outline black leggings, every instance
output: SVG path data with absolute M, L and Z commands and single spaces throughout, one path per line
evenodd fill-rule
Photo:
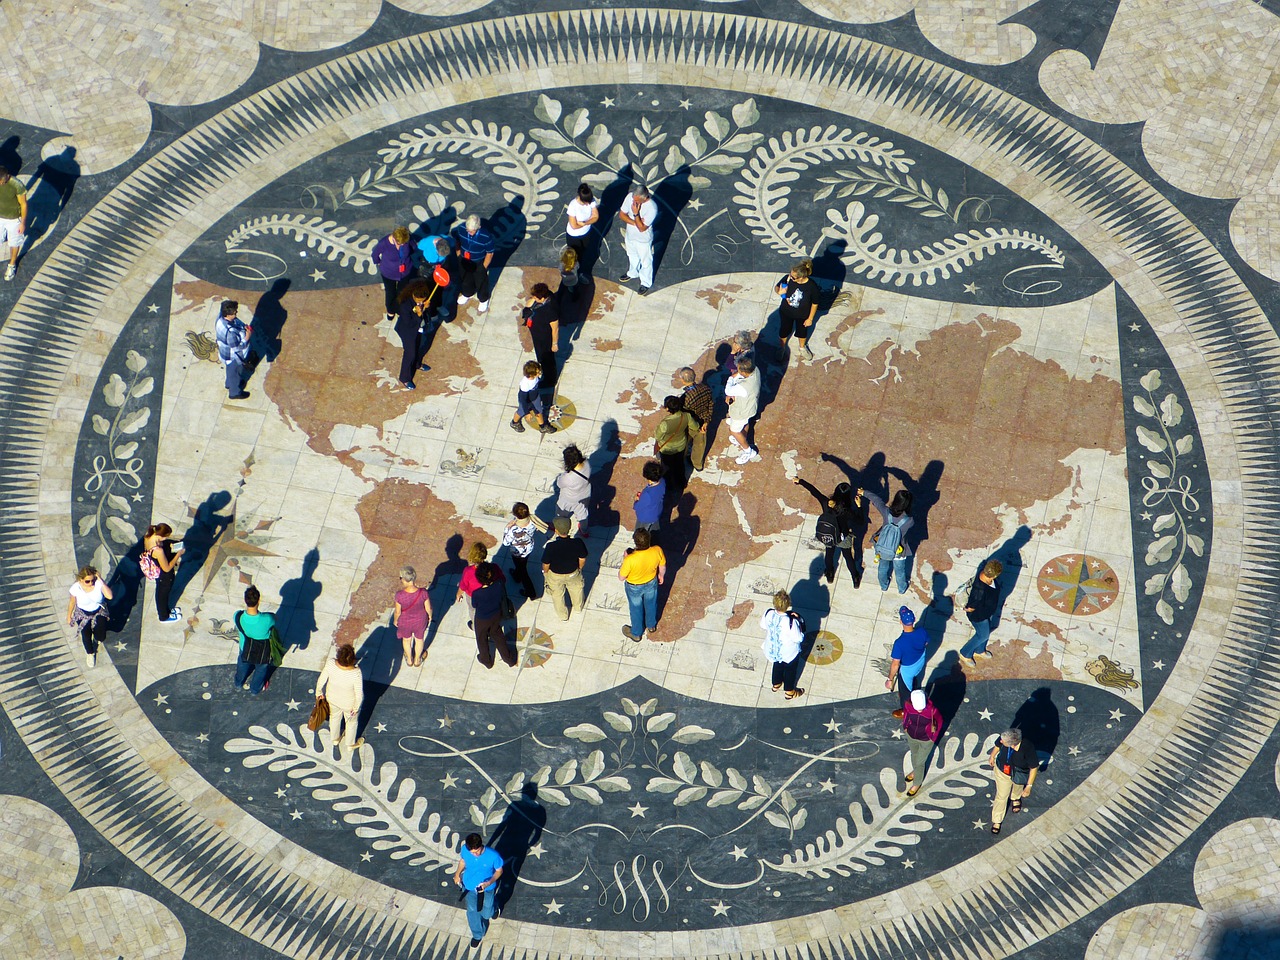
M 80 631 L 80 637 L 86 653 L 91 655 L 96 654 L 99 645 L 105 642 L 108 621 L 106 617 L 100 617 L 84 624 Z
M 781 684 L 786 692 L 794 691 L 802 667 L 803 659 L 802 654 L 798 654 L 790 663 L 772 662 L 772 684 L 776 685 Z
M 861 581 L 861 571 L 860 566 L 851 548 L 841 548 L 832 546 L 825 549 L 825 572 L 828 578 L 834 578 L 836 571 L 836 556 L 837 552 L 843 555 L 848 570 L 855 581 Z
M 515 577 L 520 584 L 527 598 L 531 600 L 536 598 L 536 592 L 528 571 L 528 557 L 517 556 L 513 554 L 511 558 Z
M 171 616 L 172 610 L 170 599 L 176 576 L 175 571 L 162 572 L 155 582 L 155 601 L 158 618 L 163 622 Z

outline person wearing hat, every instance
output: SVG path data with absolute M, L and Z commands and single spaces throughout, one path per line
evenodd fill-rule
M 913 784 L 906 792 L 907 797 L 913 797 L 919 792 L 932 753 L 940 736 L 943 724 L 941 712 L 927 697 L 924 691 L 918 689 L 912 691 L 904 706 L 903 729 L 908 737 L 911 772 L 906 775 L 906 781 Z
M 545 593 L 551 596 L 556 612 L 562 621 L 568 621 L 571 612 L 565 601 L 566 591 L 571 601 L 573 609 L 580 611 L 584 608 L 584 583 L 581 571 L 587 558 L 587 549 L 585 541 L 576 537 L 570 537 L 571 521 L 570 517 L 556 517 L 553 522 L 555 537 L 543 547 L 542 566 L 545 584 Z
M 926 657 L 927 634 L 917 627 L 915 614 L 906 606 L 902 606 L 898 612 L 903 631 L 892 646 L 889 676 L 886 681 L 886 690 L 893 690 L 895 685 L 901 680 L 900 701 L 904 704 L 916 681 L 923 671 Z M 900 706 L 892 715 L 900 720 L 904 717 L 904 707 Z

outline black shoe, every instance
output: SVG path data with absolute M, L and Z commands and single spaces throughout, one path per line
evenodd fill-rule
M 481 940 L 473 938 L 471 941 L 471 946 L 473 949 L 479 947 L 481 943 Z
M 473 629 L 473 621 L 468 619 L 467 624 L 467 629 Z
M 525 432 L 525 426 L 522 420 L 512 420 L 510 423 L 511 428 L 518 433 Z
M 853 576 L 853 580 L 854 588 L 856 589 L 860 587 L 862 580 L 862 575 L 860 571 L 855 571 Z
M 638 289 L 639 294 L 644 295 L 650 292 L 651 288 L 647 286 L 641 285 Z
M 539 426 L 540 432 L 545 435 L 553 434 L 557 432 L 557 428 L 551 424 L 545 423 Z
M 228 399 L 233 400 L 241 400 L 250 398 L 250 392 L 242 390 L 240 393 L 234 395 L 230 395 Z
M 826 582 L 830 584 L 834 583 L 835 576 L 834 572 L 828 572 L 825 574 Z
M 628 273 L 624 273 L 619 279 L 619 282 L 624 283 L 632 281 L 632 280 L 637 279 Z

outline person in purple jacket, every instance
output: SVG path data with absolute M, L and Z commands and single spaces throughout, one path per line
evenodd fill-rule
M 385 315 L 387 320 L 394 320 L 397 312 L 398 296 L 405 282 L 412 277 L 411 248 L 409 244 L 410 236 L 408 229 L 397 225 L 390 234 L 379 241 L 372 251 L 371 258 L 381 277 L 384 288 Z
M 927 697 L 924 690 L 912 690 L 909 700 L 904 704 L 903 729 L 907 735 L 912 772 L 906 775 L 906 781 L 913 784 L 906 792 L 907 797 L 914 797 L 920 790 L 929 761 L 942 731 L 943 719 L 941 712 Z

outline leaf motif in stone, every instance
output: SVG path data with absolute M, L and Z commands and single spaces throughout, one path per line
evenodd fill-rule
M 689 784 L 693 783 L 697 775 L 697 767 L 686 753 L 678 751 L 674 754 L 673 761 L 673 769 L 677 777 Z
M 677 790 L 683 788 L 687 785 L 681 782 L 681 781 L 666 777 L 654 777 L 649 780 L 645 788 L 650 792 L 667 793 L 673 793 Z
M 677 146 L 673 144 L 669 148 L 666 156 L 663 162 L 663 167 L 669 175 L 674 175 L 680 168 L 686 164 L 686 160 L 685 155 L 681 152 Z
M 109 406 L 117 408 L 122 406 L 127 398 L 128 392 L 126 385 L 123 380 L 118 374 L 112 373 L 103 388 L 103 395 L 106 402 Z
M 546 128 L 534 128 L 530 132 L 542 145 L 550 149 L 565 148 L 573 147 L 572 142 L 556 129 Z
M 589 786 L 575 784 L 569 787 L 569 791 L 573 796 L 586 801 L 593 805 L 601 805 L 603 800 L 598 791 Z
M 119 495 L 113 494 L 109 494 L 107 498 L 108 506 L 112 509 L 117 511 L 124 516 L 128 516 L 132 513 L 129 502 Z
M 569 738 L 583 742 L 597 742 L 607 738 L 603 730 L 594 724 L 582 723 L 564 730 L 564 735 Z M 630 724 L 625 730 L 630 731 Z
M 706 761 L 702 761 L 699 765 L 701 776 L 704 783 L 711 787 L 716 788 L 721 786 L 724 778 L 720 771 L 713 765 Z
M 1154 540 L 1148 545 L 1145 560 L 1148 565 L 1154 565 L 1167 562 L 1171 559 L 1177 542 L 1177 536 L 1164 536 Z
M 1204 550 L 1204 542 L 1202 538 L 1197 535 L 1189 534 L 1186 538 L 1186 542 L 1189 549 L 1198 557 L 1203 556 Z
M 612 144 L 613 140 L 611 135 L 603 124 L 597 124 L 586 139 L 585 144 L 588 151 L 598 157 Z
M 681 145 L 695 159 L 700 157 L 708 150 L 708 143 L 696 126 L 689 126 L 680 140 Z
M 142 429 L 149 421 L 151 411 L 149 407 L 142 407 L 125 418 L 120 425 L 120 429 L 122 433 L 131 434 L 135 433 Z
M 734 156 L 718 156 L 714 155 L 700 160 L 698 166 L 715 174 L 730 174 L 738 170 L 745 162 L 745 158 Z
M 790 830 L 790 822 L 785 814 L 776 810 L 767 810 L 764 815 L 766 820 L 775 827 L 786 830 Z
M 539 790 L 538 797 L 543 800 L 551 802 L 564 807 L 570 806 L 570 801 L 566 795 L 562 790 L 551 787 L 544 787 Z
M 729 783 L 735 790 L 744 791 L 747 789 L 747 782 L 744 776 L 735 768 L 729 767 L 726 771 L 727 778 Z
M 626 166 L 629 162 L 628 156 L 626 150 L 621 143 L 617 143 L 612 148 L 607 159 L 607 163 L 616 170 L 620 170 Z
M 1153 532 L 1158 533 L 1170 528 L 1174 526 L 1176 522 L 1176 516 L 1173 512 L 1157 516 L 1152 528 Z
M 94 514 L 88 514 L 80 518 L 77 528 L 79 536 L 84 537 L 93 529 L 97 519 Z
M 145 377 L 137 382 L 131 390 L 129 395 L 133 398 L 139 398 L 151 393 L 154 387 L 154 378 L 150 377 Z
M 712 739 L 715 735 L 714 731 L 697 725 L 687 725 L 680 728 L 673 734 L 672 739 L 679 743 L 690 744 Z
M 715 793 L 708 802 L 708 807 L 711 808 L 732 804 L 741 798 L 742 794 L 742 790 L 722 790 Z
M 1144 586 L 1144 591 L 1147 596 L 1159 594 L 1164 588 L 1168 575 L 1164 573 L 1157 573 L 1146 580 Z
M 91 417 L 91 421 L 94 431 L 100 435 L 107 435 L 110 431 L 111 423 L 100 415 L 95 414 Z
M 754 98 L 750 98 L 732 107 L 731 113 L 734 123 L 740 127 L 748 127 L 754 125 L 759 119 L 760 115 Z
M 117 543 L 125 545 L 133 545 L 139 538 L 136 528 L 129 522 L 119 517 L 113 516 L 107 516 L 105 524 L 112 540 Z
M 632 700 L 626 697 L 619 699 L 622 705 L 626 714 L 631 717 L 635 717 L 639 715 L 640 711 L 640 707 Z
M 147 359 L 135 350 L 130 350 L 126 352 L 125 364 L 127 369 L 134 374 L 139 373 L 147 366 Z
M 604 758 L 603 751 L 598 749 L 592 751 L 582 762 L 580 769 L 581 776 L 584 782 L 590 782 L 594 780 L 603 772 L 604 766 Z
M 1167 449 L 1167 444 L 1163 437 L 1146 427 L 1141 425 L 1136 428 L 1136 434 L 1139 441 L 1145 448 L 1153 452 L 1159 453 Z
M 580 153 L 575 151 L 563 151 L 548 154 L 549 161 L 556 164 L 565 171 L 572 172 L 591 166 L 597 161 L 593 158 L 584 156 Z
M 587 108 L 581 108 L 572 112 L 565 117 L 564 127 L 572 138 L 576 138 L 580 136 L 588 130 L 590 126 L 589 114 Z
M 649 733 L 658 733 L 666 730 L 676 720 L 676 714 L 671 712 L 665 712 L 649 718 L 646 722 L 646 731 Z
M 540 94 L 534 108 L 535 117 L 545 123 L 555 124 L 563 112 L 560 102 L 549 97 L 544 94 Z
M 631 720 L 627 717 L 612 711 L 605 711 L 603 714 L 605 721 L 614 729 L 620 732 L 630 733 L 633 728 Z
M 1156 603 L 1156 612 L 1162 621 L 1168 625 L 1172 625 L 1173 621 L 1173 608 L 1166 600 L 1162 599 Z
M 560 766 L 557 770 L 554 777 L 556 783 L 562 786 L 573 780 L 577 773 L 578 764 L 576 759 L 570 759 Z
M 1158 370 L 1153 369 L 1143 376 L 1139 381 L 1143 388 L 1150 393 L 1158 389 L 1161 384 L 1161 376 Z
M 1170 586 L 1176 600 L 1180 603 L 1185 603 L 1188 598 L 1192 584 L 1189 574 L 1184 565 L 1178 563 L 1170 575 Z
M 592 781 L 592 786 L 604 792 L 612 793 L 629 791 L 631 788 L 630 782 L 624 778 L 619 776 L 611 776 Z
M 719 114 L 713 111 L 706 111 L 705 116 L 704 128 L 712 138 L 719 142 L 723 141 L 732 129 L 729 121 Z
M 684 789 L 678 793 L 673 801 L 674 806 L 684 806 L 702 799 L 709 793 L 708 788 L 695 786 Z
M 1168 394 L 1160 406 L 1162 423 L 1167 427 L 1177 426 L 1182 420 L 1184 409 L 1174 394 Z
M 746 798 L 737 808 L 742 811 L 749 811 L 761 806 L 767 802 L 769 797 L 765 795 L 753 795 Z
M 1175 450 L 1180 455 L 1184 455 L 1188 454 L 1192 451 L 1194 444 L 1194 439 L 1192 435 L 1188 434 L 1178 439 L 1175 444 Z
M 1145 462 L 1152 476 L 1162 479 L 1168 479 L 1171 475 L 1171 471 L 1168 465 L 1162 461 L 1152 459 Z

